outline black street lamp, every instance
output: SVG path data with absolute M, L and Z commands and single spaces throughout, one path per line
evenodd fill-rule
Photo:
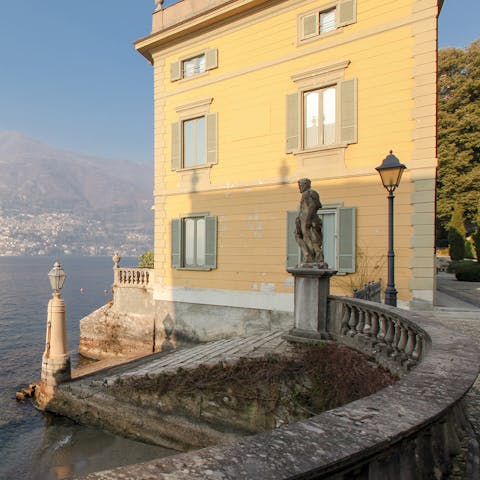
M 393 306 L 397 306 L 397 291 L 395 287 L 394 276 L 394 227 L 393 204 L 394 197 L 393 192 L 399 186 L 401 178 L 406 166 L 400 163 L 399 159 L 393 155 L 393 151 L 390 151 L 389 155 L 384 159 L 381 165 L 376 168 L 380 175 L 383 185 L 389 193 L 388 198 L 389 211 L 388 219 L 389 223 L 388 242 L 388 276 L 387 287 L 385 291 L 385 304 Z

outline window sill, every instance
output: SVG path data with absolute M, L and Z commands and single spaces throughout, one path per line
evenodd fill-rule
M 210 267 L 195 267 L 191 266 L 193 267 L 174 267 L 175 270 L 182 271 L 210 271 L 214 268 Z
M 346 149 L 348 145 L 347 143 L 342 143 L 340 144 L 336 144 L 314 147 L 314 148 L 298 150 L 291 152 L 295 155 L 303 155 L 314 154 L 317 152 L 321 152 L 325 151 Z
M 297 47 L 300 46 L 306 45 L 318 40 L 323 39 L 328 39 L 328 38 L 339 34 L 343 32 L 343 27 L 339 27 L 334 30 L 325 33 L 321 33 L 304 39 L 298 38 L 297 43 Z
M 186 82 L 204 77 L 209 75 L 209 70 L 207 70 L 207 71 L 199 73 L 197 73 L 191 76 L 187 77 L 183 77 L 175 82 L 171 82 L 173 83 L 182 84 Z
M 185 172 L 187 173 L 191 171 L 204 170 L 210 169 L 214 164 L 213 163 L 210 163 L 206 164 L 198 165 L 190 167 L 185 167 L 175 170 L 175 171 L 180 173 Z

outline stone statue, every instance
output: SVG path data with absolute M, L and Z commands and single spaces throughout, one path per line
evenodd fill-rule
M 164 0 L 155 0 L 155 3 L 156 7 L 155 11 L 161 10 L 164 2 Z
M 323 251 L 322 246 L 323 242 L 322 227 L 322 219 L 317 215 L 317 210 L 322 207 L 319 195 L 316 191 L 311 189 L 311 181 L 307 178 L 303 178 L 298 181 L 299 189 L 301 193 L 301 199 L 298 216 L 296 220 L 295 238 L 302 251 L 304 258 L 304 266 L 309 266 L 321 268 L 328 268 L 324 261 Z

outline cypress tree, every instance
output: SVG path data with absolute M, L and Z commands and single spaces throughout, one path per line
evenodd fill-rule
M 463 260 L 465 256 L 465 234 L 466 232 L 464 224 L 464 210 L 462 205 L 456 202 L 449 225 L 448 240 L 450 251 L 450 258 L 454 261 Z
M 476 229 L 473 234 L 472 237 L 477 259 L 477 262 L 480 262 L 480 203 L 477 209 L 476 222 Z

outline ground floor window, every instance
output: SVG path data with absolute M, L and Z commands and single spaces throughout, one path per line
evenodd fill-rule
M 216 267 L 217 223 L 217 218 L 215 217 L 203 214 L 193 214 L 180 218 L 172 219 L 171 224 L 171 263 L 173 268 L 198 269 L 203 269 L 208 270 Z
M 338 270 L 339 273 L 353 273 L 355 270 L 355 254 L 356 236 L 355 217 L 356 209 L 344 207 L 327 207 L 319 210 L 318 213 L 322 221 L 324 259 L 331 269 Z M 287 268 L 292 268 L 302 262 L 302 253 L 295 239 L 295 221 L 298 215 L 298 211 L 288 211 L 287 216 Z

